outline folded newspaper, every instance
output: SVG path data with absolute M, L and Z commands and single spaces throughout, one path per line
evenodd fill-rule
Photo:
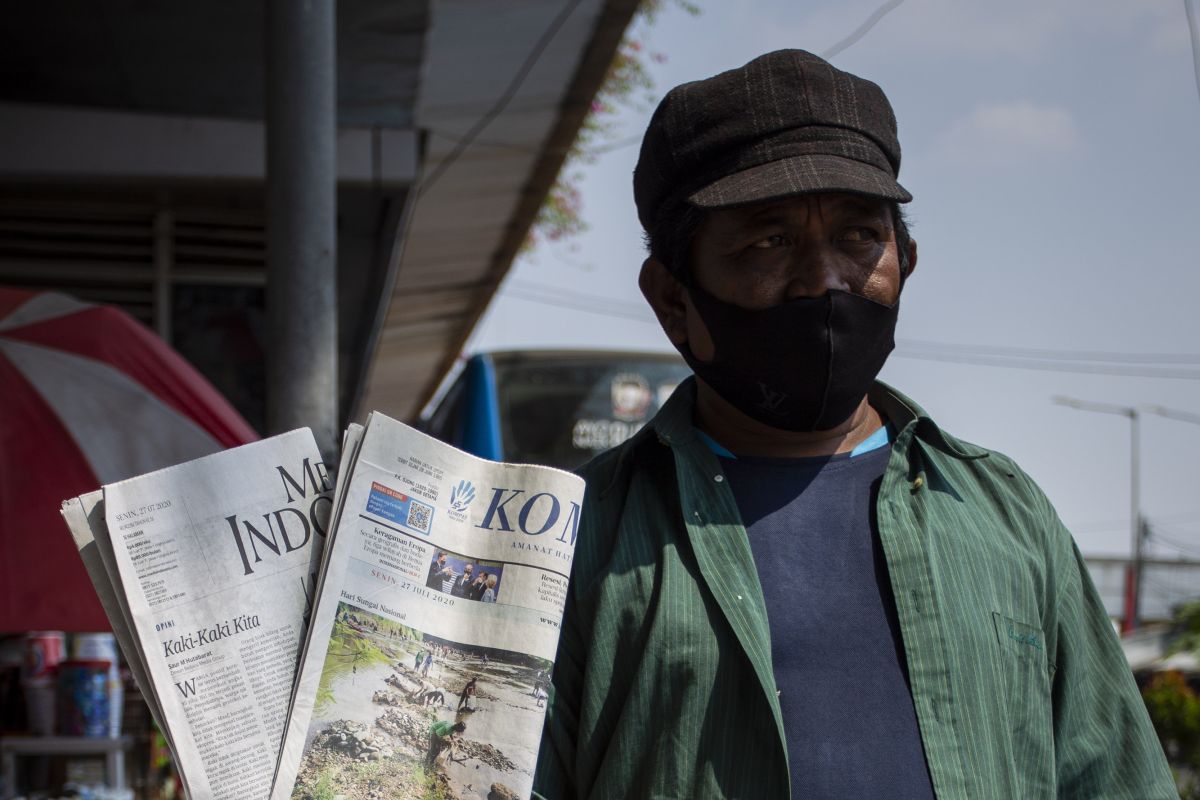
M 296 665 L 332 503 L 332 482 L 310 431 L 305 428 L 111 485 L 64 503 L 62 510 L 128 662 L 155 719 L 170 744 L 186 790 L 191 798 L 247 798 L 268 796 L 276 766 Z
M 64 503 L 63 511 L 128 662 L 172 749 L 188 795 L 193 798 L 426 797 L 529 797 L 582 502 L 582 480 L 549 467 L 502 464 L 477 459 L 377 413 L 346 431 L 335 485 L 308 430 L 296 431 L 111 486 Z

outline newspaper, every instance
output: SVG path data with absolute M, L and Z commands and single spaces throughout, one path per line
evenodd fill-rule
M 275 770 L 312 593 L 332 505 L 333 486 L 310 431 L 302 429 L 105 487 L 102 500 L 94 493 L 64 503 L 63 512 L 142 691 L 170 743 L 188 796 L 196 799 L 259 798 L 268 796 Z
M 130 617 L 125 595 L 115 563 L 104 517 L 103 492 L 99 490 L 64 501 L 61 512 L 72 534 L 82 560 L 110 622 L 116 639 L 136 683 L 149 709 L 154 722 L 172 747 L 170 732 L 148 674 L 133 631 L 127 621 Z
M 310 595 L 310 609 L 312 600 L 319 596 L 325 572 L 325 568 L 342 506 L 344 498 L 344 489 L 346 482 L 339 480 L 335 485 L 333 496 L 333 507 L 329 520 L 324 546 L 321 555 L 321 565 L 318 571 L 315 588 Z M 337 476 L 347 476 L 350 472 L 350 467 L 361 443 L 363 426 L 352 422 L 343 434 L 341 455 L 339 462 Z M 293 681 L 292 691 L 288 706 L 288 721 L 284 727 L 285 732 L 290 722 L 291 710 L 294 704 L 297 689 L 299 685 L 298 681 Z M 305 636 L 297 662 L 301 664 L 306 656 L 311 637 Z
M 331 533 L 322 567 L 322 576 L 271 797 L 367 796 L 477 798 L 530 795 L 582 501 L 583 480 L 552 468 L 499 464 L 472 457 L 375 412 L 361 433 L 348 433 Z

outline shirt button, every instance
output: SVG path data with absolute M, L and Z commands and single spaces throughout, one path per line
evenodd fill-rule
M 724 480 L 724 476 L 720 474 L 718 474 L 714 476 L 714 481 L 718 483 L 723 482 Z
M 919 614 L 921 613 L 921 594 L 915 590 L 910 592 L 910 598 L 914 611 Z

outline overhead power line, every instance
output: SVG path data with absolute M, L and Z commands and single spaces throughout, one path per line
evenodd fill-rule
M 830 60 L 859 41 L 887 14 L 902 4 L 905 0 L 889 0 L 876 10 L 862 24 L 846 37 L 821 54 L 822 59 Z M 641 134 L 588 148 L 586 152 L 590 155 L 600 155 L 640 144 L 644 138 Z M 522 146 L 503 143 L 489 143 L 493 146 L 517 149 Z M 453 134 L 435 130 L 438 135 L 453 139 Z
M 505 295 L 541 304 L 576 310 L 607 317 L 643 322 L 657 323 L 648 307 L 611 298 L 603 298 L 563 289 L 513 280 L 505 284 L 502 290 Z
M 1104 520 L 1094 520 L 1081 523 L 1069 524 L 1068 528 L 1073 532 L 1098 532 L 1129 529 L 1129 517 L 1121 517 Z M 1147 517 L 1147 521 L 1156 526 L 1166 525 L 1173 526 L 1178 523 L 1193 521 L 1200 521 L 1200 511 L 1184 512 Z
M 1174 420 L 1188 422 L 1195 424 L 1200 424 L 1200 414 L 1177 410 L 1157 405 L 1150 405 L 1141 407 L 1142 411 Z
M 1156 590 L 1160 602 L 1172 603 L 1178 599 L 1187 600 L 1200 594 L 1194 586 L 1182 586 L 1155 576 L 1143 576 L 1149 587 Z
M 948 352 L 957 352 L 1053 361 L 1058 360 L 1139 364 L 1167 364 L 1200 365 L 1200 353 L 1159 353 L 1149 352 L 1135 353 L 1111 351 L 1077 350 L 1065 350 L 1009 346 L 969 345 L 918 340 L 901 339 L 896 342 L 900 346 L 919 348 L 932 347 Z
M 1197 16 L 1194 6 L 1194 0 L 1183 0 L 1188 23 L 1193 61 L 1194 72 L 1198 95 L 1200 97 L 1200 27 L 1197 22 Z
M 463 136 L 448 155 L 443 159 L 429 176 L 421 182 L 418 192 L 418 196 L 425 194 L 458 159 L 472 143 L 475 139 L 510 103 L 544 52 L 575 9 L 583 0 L 569 0 L 553 20 L 532 49 L 504 92 L 493 106 Z
M 923 340 L 899 340 L 895 356 L 901 358 L 979 366 L 1086 374 L 1101 374 L 1130 377 L 1200 380 L 1200 353 L 1140 353 L 1045 349 L 1007 346 L 971 345 Z M 502 293 L 527 301 L 577 310 L 601 316 L 653 323 L 654 319 L 646 306 L 613 298 L 605 298 L 561 287 L 548 286 L 526 281 L 513 280 L 505 284 Z
M 1163 517 L 1156 516 L 1148 518 L 1148 521 L 1154 525 L 1156 532 L 1164 530 L 1172 535 L 1183 536 L 1183 537 L 1194 536 L 1200 537 L 1200 528 L 1195 527 L 1194 524 L 1187 524 L 1171 517 Z M 1196 544 L 1200 547 L 1200 541 Z
M 1166 537 L 1158 533 L 1154 533 L 1148 538 L 1151 543 L 1165 545 L 1185 555 L 1200 558 L 1200 546 L 1183 543 L 1170 537 Z
M 887 14 L 902 4 L 905 0 L 889 0 L 873 12 L 871 16 L 850 34 L 827 50 L 820 54 L 822 58 L 829 60 L 850 47 L 861 39 Z
M 1163 518 L 1151 517 L 1147 520 L 1152 526 L 1153 535 L 1161 535 L 1164 531 L 1170 536 L 1166 538 L 1176 537 L 1176 541 L 1195 537 L 1198 541 L 1192 546 L 1200 547 L 1200 530 L 1192 525 L 1183 524 L 1175 522 L 1166 522 Z
M 1079 374 L 1094 374 L 1127 377 L 1193 380 L 1200 380 L 1200 369 L 1176 369 L 1154 365 L 1138 366 L 1131 364 L 1107 364 L 1090 361 L 1042 360 L 1012 356 L 1004 356 L 981 352 L 946 351 L 925 345 L 917 349 L 897 349 L 892 355 L 901 358 L 979 366 Z
M 640 144 L 643 140 L 643 135 L 637 135 L 587 149 L 587 153 L 596 155 L 610 152 L 634 145 Z

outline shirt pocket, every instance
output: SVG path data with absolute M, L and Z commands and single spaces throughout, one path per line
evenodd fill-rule
M 1046 678 L 1052 677 L 1053 667 L 1047 662 L 1045 638 L 1040 626 L 1022 622 L 996 611 L 992 611 L 992 619 L 997 641 L 1002 653 L 1022 663 L 1028 664 L 1031 669 L 1040 669 L 1046 672 Z
M 1035 751 L 1053 747 L 1053 720 L 1051 690 L 1054 668 L 1047 656 L 1045 637 L 1040 625 L 1023 622 L 1001 612 L 993 611 L 992 618 L 998 651 L 997 656 L 1004 675 L 1003 687 L 1004 693 L 1003 704 L 1014 751 L 1030 748 Z

